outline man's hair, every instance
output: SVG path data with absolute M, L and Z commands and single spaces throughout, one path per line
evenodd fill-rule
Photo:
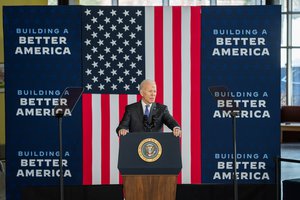
M 146 83 L 149 83 L 156 84 L 155 81 L 148 79 L 143 80 L 140 84 L 140 88 L 139 89 L 141 92 L 143 88 Z

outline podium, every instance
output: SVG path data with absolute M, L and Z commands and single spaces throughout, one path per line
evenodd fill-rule
M 174 136 L 173 133 L 161 133 L 130 133 L 125 136 L 120 136 L 120 142 L 118 164 L 118 168 L 122 175 L 123 179 L 124 194 L 126 200 L 175 200 L 176 196 L 177 177 L 182 167 L 179 138 Z

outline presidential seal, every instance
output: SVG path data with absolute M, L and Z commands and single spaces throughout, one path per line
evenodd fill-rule
M 155 139 L 151 138 L 147 138 L 140 142 L 140 143 L 138 147 L 138 153 L 141 159 L 147 162 L 154 162 L 159 159 L 162 153 L 162 149 L 161 144 Z

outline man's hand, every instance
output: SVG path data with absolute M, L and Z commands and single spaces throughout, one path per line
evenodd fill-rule
M 179 137 L 177 136 L 181 137 L 182 133 L 181 129 L 179 128 L 181 127 L 175 127 L 174 126 L 173 131 L 174 136 Z
M 121 129 L 118 131 L 118 135 L 120 136 L 122 136 L 120 135 L 125 136 L 129 131 L 125 129 Z

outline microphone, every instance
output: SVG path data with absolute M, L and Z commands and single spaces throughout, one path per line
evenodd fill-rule
M 154 128 L 156 126 L 157 120 L 157 116 L 156 118 L 157 111 L 155 106 L 154 105 L 152 112 L 152 118 L 151 118 L 153 120 L 150 120 L 150 118 L 149 119 L 147 115 L 144 115 L 143 118 L 143 122 L 145 129 L 146 132 L 151 132 L 152 128 Z
M 150 132 L 151 130 L 150 123 L 149 123 L 147 115 L 144 115 L 143 118 L 143 124 L 145 128 L 146 133 L 147 132 Z
M 156 115 L 153 115 L 152 118 L 151 128 L 155 127 L 157 122 L 157 118 Z

